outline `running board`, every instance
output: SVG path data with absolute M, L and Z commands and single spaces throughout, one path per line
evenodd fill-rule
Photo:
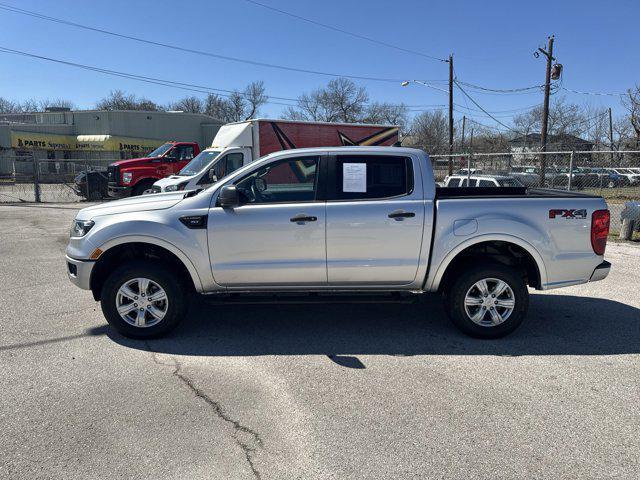
M 314 292 L 305 294 L 282 293 L 231 293 L 209 294 L 202 296 L 207 303 L 220 304 L 243 304 L 247 305 L 254 304 L 339 304 L 343 303 L 350 304 L 385 304 L 389 303 L 398 304 L 409 304 L 416 303 L 420 296 L 412 293 L 381 293 L 376 295 L 368 294 L 359 294 L 347 293 L 343 294 L 335 293 L 319 293 Z

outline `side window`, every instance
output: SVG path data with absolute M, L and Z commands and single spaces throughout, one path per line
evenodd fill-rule
M 179 160 L 186 161 L 190 160 L 194 158 L 194 148 L 192 145 L 186 146 L 186 145 L 181 147 L 181 150 L 179 156 Z
M 468 178 L 464 178 L 462 181 L 460 186 L 463 187 L 468 187 L 469 185 L 469 180 Z
M 493 182 L 489 180 L 481 179 L 478 184 L 479 187 L 494 187 L 496 186 Z
M 333 187 L 334 191 L 329 193 L 329 199 L 345 200 L 350 199 L 380 199 L 400 196 L 409 194 L 413 189 L 413 173 L 411 159 L 406 157 L 384 156 L 340 155 L 335 162 L 335 183 Z
M 456 178 L 451 178 L 448 180 L 447 187 L 459 187 L 461 180 L 462 179 Z
M 255 171 L 236 182 L 235 184 L 247 203 L 252 204 L 312 201 L 316 198 L 317 185 L 318 157 L 303 157 L 299 158 L 292 158 L 269 164 Z
M 198 185 L 210 185 L 216 182 L 222 178 L 226 175 L 226 160 L 228 155 L 215 161 L 214 165 L 204 174 L 198 182 Z
M 225 176 L 240 168 L 243 164 L 243 153 L 231 153 L 226 156 L 225 169 Z

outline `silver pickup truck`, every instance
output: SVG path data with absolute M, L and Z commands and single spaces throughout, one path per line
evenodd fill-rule
M 390 147 L 339 147 L 290 150 L 275 153 L 237 170 L 206 190 L 155 194 L 101 204 L 80 210 L 73 222 L 65 260 L 70 280 L 80 288 L 91 290 L 100 303 L 107 321 L 124 335 L 143 338 L 165 334 L 186 316 L 187 295 L 193 291 L 228 299 L 268 292 L 275 295 L 308 293 L 312 296 L 335 294 L 408 296 L 433 292 L 442 293 L 448 316 L 460 330 L 477 337 L 494 338 L 510 333 L 524 320 L 528 306 L 528 286 L 542 291 L 606 278 L 611 265 L 603 259 L 609 227 L 609 212 L 603 198 L 564 191 L 505 187 L 436 188 L 429 157 L 421 150 Z

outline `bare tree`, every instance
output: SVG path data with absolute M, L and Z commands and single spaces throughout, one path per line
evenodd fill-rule
M 263 106 L 268 101 L 268 97 L 265 92 L 264 81 L 251 82 L 244 90 L 243 94 L 246 105 L 242 115 L 245 120 L 256 117 L 261 106 Z
M 59 98 L 49 99 L 51 98 L 46 98 L 38 101 L 30 100 L 37 106 L 37 110 L 44 111 L 48 108 L 67 108 L 71 110 L 75 109 L 76 105 L 70 100 Z
M 5 98 L 4 97 L 0 97 L 0 113 L 17 113 L 21 112 L 20 105 L 13 101 Z
M 287 118 L 312 121 L 343 122 L 351 123 L 363 121 L 367 114 L 367 102 L 369 98 L 365 88 L 357 85 L 351 80 L 344 78 L 337 78 L 330 81 L 326 87 L 315 90 L 310 93 L 301 95 L 297 100 L 297 106 L 287 108 L 283 114 Z
M 396 105 L 387 103 L 383 103 L 373 102 L 367 108 L 366 115 L 363 121 L 370 123 L 387 124 L 399 126 L 401 130 L 405 130 L 409 120 L 409 114 L 407 106 L 403 104 Z
M 204 105 L 203 101 L 199 98 L 195 96 L 187 96 L 175 102 L 169 103 L 167 106 L 167 110 L 180 111 L 190 113 L 202 113 L 204 110 Z
M 410 128 L 410 134 L 404 143 L 421 148 L 432 154 L 440 154 L 448 152 L 448 120 L 444 113 L 440 110 L 434 111 L 426 111 L 418 115 L 414 118 Z
M 121 90 L 114 90 L 106 97 L 97 102 L 96 107 L 101 110 L 141 110 L 158 111 L 160 109 L 156 103 L 146 98 L 139 98 L 132 94 L 127 94 Z
M 624 98 L 623 103 L 629 114 L 629 120 L 635 132 L 636 138 L 636 145 L 640 147 L 640 86 L 636 85 L 634 89 L 629 89 L 627 92 L 627 96 Z
M 243 91 L 235 91 L 225 98 L 215 94 L 209 94 L 204 101 L 202 111 L 208 115 L 225 122 L 233 122 L 246 120 L 254 118 L 258 115 L 260 107 L 264 105 L 268 100 L 263 81 L 250 83 Z

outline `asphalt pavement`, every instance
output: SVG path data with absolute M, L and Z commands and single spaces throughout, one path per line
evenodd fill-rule
M 110 330 L 90 292 L 78 290 L 67 280 L 63 254 L 76 205 L 0 205 L 0 478 L 291 479 L 472 478 L 640 478 L 640 246 L 610 243 L 606 255 L 614 269 L 605 281 L 543 293 L 532 291 L 529 318 L 517 332 L 499 341 L 481 341 L 465 337 L 448 322 L 436 296 L 412 304 L 215 305 L 193 298 L 189 319 L 167 338 L 144 342 L 127 339 Z

